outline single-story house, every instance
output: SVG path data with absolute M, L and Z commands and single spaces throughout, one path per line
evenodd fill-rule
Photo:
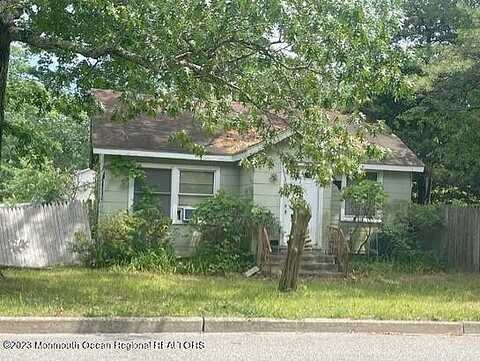
M 213 136 L 206 136 L 197 123 L 192 121 L 192 114 L 183 114 L 174 118 L 161 113 L 154 117 L 142 115 L 129 122 L 111 121 L 112 112 L 120 94 L 106 90 L 98 90 L 93 93 L 103 106 L 104 111 L 92 120 L 92 145 L 94 158 L 98 159 L 100 172 L 99 201 L 99 214 L 107 214 L 132 207 L 142 194 L 142 184 L 125 175 L 115 175 L 110 166 L 112 159 L 119 156 L 136 161 L 146 171 L 146 182 L 158 197 L 159 204 L 171 218 L 175 232 L 175 249 L 180 254 L 187 254 L 192 248 L 192 239 L 188 224 L 192 211 L 199 202 L 221 190 L 248 198 L 257 204 L 266 207 L 278 217 L 283 231 L 272 240 L 281 245 L 286 245 L 290 228 L 291 215 L 287 200 L 280 196 L 279 191 L 284 178 L 282 165 L 277 161 L 275 169 L 245 169 L 240 164 L 241 160 L 261 149 L 261 141 L 253 137 L 241 136 L 234 132 L 227 132 Z M 384 134 L 373 138 L 373 142 L 388 149 L 389 155 L 381 161 L 371 161 L 363 165 L 368 177 L 382 183 L 390 205 L 410 202 L 412 189 L 412 173 L 424 171 L 424 165 L 408 147 L 394 134 Z M 328 225 L 343 222 L 353 222 L 348 206 L 341 198 L 341 189 L 347 185 L 347 177 L 340 175 L 329 186 L 321 187 L 308 177 L 301 182 L 312 211 L 312 216 L 309 226 L 310 238 L 313 247 L 325 250 L 328 244 Z M 169 141 L 170 134 L 180 130 L 187 131 L 195 143 L 205 145 L 206 154 L 201 159 Z M 280 141 L 288 142 L 288 137 Z

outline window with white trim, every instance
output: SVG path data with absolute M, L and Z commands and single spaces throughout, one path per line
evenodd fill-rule
M 341 220 L 346 221 L 354 221 L 354 216 L 355 216 L 353 212 L 354 206 L 351 201 L 343 200 L 341 208 Z M 363 179 L 379 182 L 377 183 L 383 184 L 383 171 L 365 171 L 365 176 Z M 342 178 L 342 186 L 341 184 L 342 191 L 346 187 L 356 184 L 359 180 L 352 179 L 344 176 Z M 380 221 L 380 214 L 379 217 L 370 221 Z
M 145 177 L 135 179 L 134 186 L 134 192 L 133 203 L 135 208 L 143 203 L 148 202 L 153 203 L 163 210 L 166 216 L 170 217 L 171 211 L 171 201 L 172 179 L 172 173 L 171 169 L 144 169 Z
M 179 191 L 179 206 L 194 207 L 206 198 L 214 195 L 214 171 L 183 170 L 180 170 Z
M 141 164 L 146 176 L 141 179 L 130 180 L 130 197 L 129 206 L 136 206 L 140 205 L 142 201 L 148 201 L 151 205 L 153 197 L 153 202 L 163 209 L 166 215 L 172 218 L 174 223 L 182 223 L 182 208 L 191 210 L 208 197 L 212 197 L 219 189 L 220 171 L 218 167 L 165 165 L 150 163 Z

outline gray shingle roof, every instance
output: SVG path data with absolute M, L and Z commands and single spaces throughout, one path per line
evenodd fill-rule
M 164 113 L 160 113 L 153 117 L 145 115 L 141 115 L 129 122 L 112 121 L 111 117 L 115 106 L 119 101 L 120 93 L 108 90 L 96 90 L 92 93 L 103 106 L 105 111 L 94 118 L 92 124 L 92 144 L 94 149 L 124 150 L 133 151 L 186 153 L 189 151 L 169 142 L 169 137 L 177 131 L 184 130 L 189 134 L 193 142 L 204 145 L 207 155 L 223 155 L 228 156 L 240 154 L 246 151 L 251 147 L 260 143 L 261 139 L 252 134 L 241 135 L 234 131 L 229 131 L 211 135 L 206 135 L 199 123 L 194 121 L 192 113 L 184 113 L 176 117 L 171 117 Z M 399 166 L 423 167 L 423 164 L 411 150 L 395 134 L 381 134 L 372 139 L 372 143 L 379 145 L 389 150 L 389 155 L 381 161 L 369 161 L 368 164 L 381 164 Z

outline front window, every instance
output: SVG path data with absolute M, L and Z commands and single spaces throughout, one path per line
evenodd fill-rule
M 214 195 L 214 171 L 208 171 L 186 170 L 180 170 L 179 199 L 179 206 L 194 207 L 206 198 Z
M 170 217 L 171 211 L 171 188 L 172 173 L 171 169 L 144 169 L 145 177 L 136 179 L 134 183 L 134 207 L 140 207 L 146 204 L 155 205 L 162 209 L 167 216 Z
M 353 221 L 355 216 L 354 210 L 355 208 L 353 202 L 345 200 L 342 203 L 341 215 L 341 219 L 345 221 Z M 366 171 L 364 179 L 373 181 L 383 183 L 383 174 L 379 171 Z M 359 180 L 343 177 L 342 182 L 342 189 L 348 186 L 356 184 Z
M 207 198 L 214 195 L 219 186 L 219 169 L 203 167 L 195 168 L 185 168 L 181 166 L 174 166 L 150 165 L 144 164 L 143 169 L 145 173 L 145 177 L 133 180 L 131 183 L 131 197 L 130 206 L 139 207 L 143 205 L 155 205 L 164 211 L 167 216 L 172 217 L 174 222 L 182 222 L 183 216 L 182 212 L 191 212 L 201 202 Z

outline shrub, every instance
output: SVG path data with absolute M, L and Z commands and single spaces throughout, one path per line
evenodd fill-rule
M 51 160 L 44 160 L 40 165 L 26 159 L 21 159 L 18 167 L 4 166 L 0 171 L 0 199 L 7 203 L 12 204 L 27 202 L 42 203 L 48 203 L 58 201 L 70 200 L 75 195 L 73 178 L 70 171 L 63 169 L 57 168 Z
M 358 220 L 373 219 L 377 217 L 379 211 L 381 211 L 385 205 L 387 198 L 387 194 L 384 190 L 382 185 L 375 181 L 365 179 L 346 187 L 342 192 L 343 199 L 351 202 L 352 206 L 352 210 L 357 221 Z
M 161 210 L 152 208 L 131 212 L 123 211 L 113 215 L 102 218 L 99 223 L 97 234 L 97 239 L 92 242 L 86 241 L 85 237 L 77 236 L 77 240 L 74 246 L 74 251 L 79 254 L 81 261 L 87 265 L 97 267 L 105 267 L 115 265 L 127 265 L 140 269 L 153 268 L 154 260 L 161 262 L 156 268 L 170 267 L 172 251 L 170 233 L 171 220 L 163 215 Z
M 386 218 L 377 235 L 377 246 L 375 251 L 380 259 L 386 260 L 394 262 L 412 270 L 423 271 L 431 271 L 445 268 L 444 267 L 433 252 L 434 246 L 433 242 L 438 239 L 443 227 L 442 219 L 439 207 L 434 205 L 421 205 L 413 204 L 406 207 L 400 207 Z
M 377 218 L 379 214 L 385 206 L 388 195 L 384 190 L 382 185 L 375 181 L 364 179 L 346 187 L 342 192 L 342 198 L 346 201 L 350 202 L 354 218 L 355 225 L 349 241 L 349 247 L 352 253 L 359 253 L 364 247 L 369 248 L 368 242 L 369 242 L 372 230 L 372 225 L 371 220 Z M 363 229 L 368 230 L 364 236 L 362 233 Z
M 204 201 L 197 208 L 190 223 L 195 231 L 199 232 L 200 236 L 194 259 L 190 260 L 190 264 L 185 264 L 183 270 L 194 269 L 209 273 L 237 272 L 243 270 L 251 264 L 253 259 L 250 255 L 250 243 L 253 233 L 260 224 L 272 228 L 278 227 L 278 222 L 272 213 L 264 208 L 256 206 L 251 202 L 234 196 L 224 192 L 220 192 L 214 196 Z
M 160 273 L 171 273 L 175 272 L 176 268 L 175 258 L 172 252 L 166 249 L 160 248 L 155 250 L 152 249 L 148 251 L 140 253 L 139 255 L 134 256 L 126 266 L 126 270 L 137 271 L 152 271 Z

